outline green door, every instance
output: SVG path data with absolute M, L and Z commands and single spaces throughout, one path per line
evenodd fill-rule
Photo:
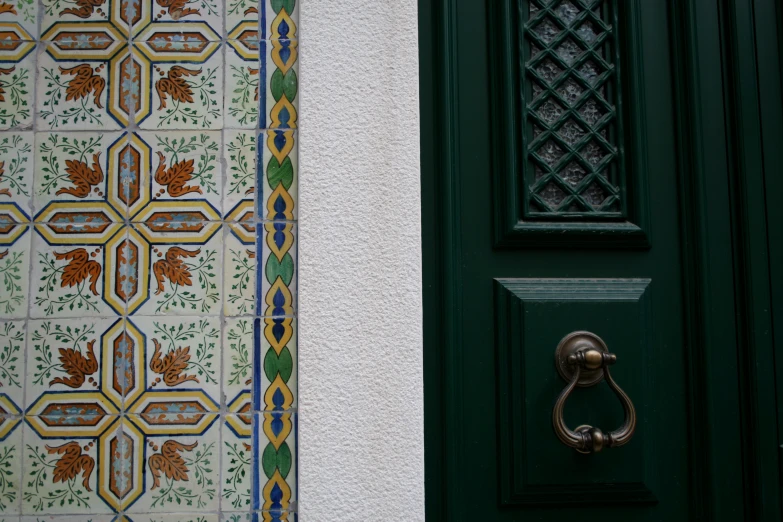
M 769 522 L 781 520 L 779 436 L 775 371 L 774 302 L 780 267 L 774 264 L 781 228 L 766 190 L 779 186 L 781 129 L 780 96 L 780 8 L 774 0 L 421 0 L 425 309 L 427 519 L 461 521 L 595 520 Z M 577 368 L 585 386 L 575 386 Z

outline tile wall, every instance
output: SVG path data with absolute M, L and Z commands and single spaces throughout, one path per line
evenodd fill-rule
M 298 6 L 293 0 L 0 0 L 0 522 L 86 521 L 183 522 L 295 521 L 296 517 L 296 450 L 297 96 Z

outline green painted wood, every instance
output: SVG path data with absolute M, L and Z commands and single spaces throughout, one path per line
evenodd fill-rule
M 553 358 L 552 350 L 527 349 L 536 346 L 557 346 L 564 330 L 575 331 L 587 327 L 602 338 L 610 350 L 622 350 L 622 365 L 615 368 L 622 376 L 621 386 L 634 400 L 640 418 L 646 416 L 646 404 L 651 403 L 648 367 L 654 363 L 651 337 L 646 334 L 652 329 L 650 279 L 567 279 L 515 278 L 495 280 L 495 330 L 498 353 L 498 417 L 501 502 L 504 506 L 550 506 L 577 505 L 654 504 L 658 500 L 651 489 L 656 481 L 653 445 L 643 443 L 646 436 L 657 436 L 642 425 L 632 441 L 620 451 L 605 452 L 597 459 L 566 451 L 550 429 L 539 429 L 551 423 L 551 403 L 564 387 L 564 382 L 541 368 L 551 369 Z M 623 421 L 616 396 L 604 385 L 580 391 L 569 398 L 566 421 L 571 428 L 584 424 L 599 426 L 608 431 L 620 425 Z M 624 328 L 616 328 L 617 323 L 625 324 Z
M 528 117 L 531 94 L 531 81 L 518 65 L 524 61 L 523 51 L 529 44 L 521 28 L 528 21 L 526 12 L 511 1 L 489 2 L 489 20 L 496 34 L 489 41 L 490 65 L 490 92 L 493 133 L 506 138 L 492 141 L 492 176 L 495 193 L 494 237 L 497 247 L 532 246 L 563 248 L 588 248 L 610 246 L 617 248 L 649 248 L 649 202 L 645 153 L 646 133 L 638 108 L 639 97 L 644 93 L 638 35 L 640 4 L 638 0 L 622 3 L 623 9 L 618 9 L 615 2 L 610 2 L 615 53 L 613 57 L 614 73 L 606 88 L 614 92 L 610 97 L 617 105 L 618 152 L 615 165 L 619 171 L 621 211 L 616 218 L 599 220 L 585 212 L 560 212 L 547 215 L 530 212 L 528 187 L 535 180 L 530 172 L 534 167 L 527 150 L 530 131 Z
M 581 506 L 580 519 L 760 521 L 780 520 L 781 383 L 783 357 L 774 357 L 783 329 L 783 251 L 780 175 L 783 158 L 783 109 L 781 105 L 781 9 L 774 0 L 702 0 L 622 3 L 618 20 L 632 29 L 623 68 L 631 73 L 624 99 L 634 107 L 627 134 L 629 175 L 647 178 L 628 203 L 648 205 L 643 217 L 629 213 L 630 232 L 614 221 L 612 231 L 589 224 L 522 220 L 517 179 L 507 169 L 519 167 L 516 124 L 504 115 L 503 104 L 514 105 L 513 88 L 512 29 L 496 21 L 515 17 L 515 1 L 421 0 L 422 189 L 425 279 L 425 443 L 428 520 L 564 520 L 574 509 L 552 506 L 557 496 Z M 632 443 L 613 454 L 583 457 L 559 446 L 546 419 L 561 382 L 551 362 L 556 340 L 575 328 L 592 327 L 615 337 L 618 357 L 633 364 L 625 370 L 644 425 Z M 605 302 L 590 307 L 552 281 L 577 278 L 650 279 L 643 318 L 631 303 Z M 596 408 L 606 390 L 592 389 L 575 398 L 569 417 L 612 422 L 618 410 Z M 612 373 L 623 386 L 622 361 Z M 628 354 L 629 338 L 639 338 L 639 347 Z M 530 280 L 540 296 L 530 297 Z

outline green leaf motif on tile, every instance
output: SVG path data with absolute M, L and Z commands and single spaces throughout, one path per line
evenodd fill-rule
M 287 253 L 280 262 L 274 255 L 270 255 L 266 264 L 265 270 L 267 281 L 274 282 L 279 276 L 283 281 L 283 282 L 287 287 L 291 282 L 294 271 L 294 264 L 293 259 L 289 253 Z
M 273 444 L 268 444 L 265 449 L 262 458 L 262 464 L 265 475 L 271 479 L 275 472 L 275 470 L 279 470 L 282 477 L 286 478 L 291 469 L 292 461 L 292 455 L 287 443 L 283 442 L 279 450 L 276 451 Z
M 253 164 L 255 148 L 255 135 L 249 134 L 240 134 L 234 139 L 228 143 L 229 161 L 230 178 L 228 182 L 229 189 L 225 196 L 233 195 L 234 193 L 246 196 L 255 192 L 254 182 L 255 176 L 255 169 Z
M 251 359 L 251 345 L 253 337 L 253 332 L 251 323 L 247 320 L 239 320 L 234 327 L 231 327 L 228 331 L 229 350 L 232 352 L 231 357 L 230 378 L 227 385 L 242 385 L 248 382 L 252 374 Z
M 284 75 L 280 69 L 276 69 L 274 72 L 270 81 L 270 91 L 274 97 L 275 101 L 279 101 L 284 94 L 289 101 L 294 101 L 297 94 L 297 90 L 298 80 L 294 69 L 290 69 L 287 74 Z
M 230 249 L 232 273 L 228 290 L 227 301 L 236 307 L 237 313 L 242 314 L 252 312 L 254 308 L 255 296 L 254 287 L 256 266 L 255 257 L 255 252 L 249 249 L 245 249 L 241 251 Z
M 250 446 L 246 443 L 236 443 L 224 442 L 225 447 L 224 459 L 228 461 L 228 476 L 224 477 L 223 498 L 230 502 L 234 509 L 239 509 L 250 506 L 251 498 L 250 472 L 251 462 L 251 451 Z
M 15 477 L 12 469 L 13 461 L 21 457 L 15 455 L 16 449 L 14 446 L 0 447 L 0 511 L 6 512 L 9 506 L 13 504 L 17 497 L 16 482 L 21 477 Z
M 5 291 L 0 296 L 0 310 L 7 314 L 13 313 L 24 301 L 24 290 L 22 286 L 22 270 L 27 268 L 27 264 L 24 260 L 24 256 L 22 252 L 14 252 L 9 256 L 9 250 L 0 251 L 0 260 L 5 260 L 0 262 L 0 279 L 2 279 L 2 287 Z
M 271 0 L 271 6 L 275 13 L 279 13 L 281 9 L 285 8 L 286 12 L 290 14 L 293 12 L 296 2 L 295 0 Z
M 25 340 L 23 332 L 17 327 L 15 323 L 9 322 L 0 325 L 0 386 L 21 388 L 18 365 L 19 363 L 19 356 L 22 352 Z M 21 365 L 23 370 L 23 361 Z
M 286 157 L 281 165 L 276 158 L 272 157 L 269 162 L 267 168 L 267 177 L 270 187 L 275 188 L 281 183 L 286 190 L 289 190 L 293 182 L 294 172 L 292 161 L 289 157 Z
M 26 123 L 31 120 L 31 111 L 28 105 L 28 95 L 30 92 L 27 82 L 29 81 L 30 73 L 29 69 L 21 68 L 17 71 L 15 66 L 11 66 L 13 67 L 0 69 L 0 90 L 2 90 L 4 95 L 0 97 L 0 124 L 9 127 L 15 127 Z M 5 77 L 10 75 L 10 79 Z
M 293 368 L 293 361 L 292 356 L 288 348 L 284 347 L 279 356 L 276 353 L 273 349 L 269 349 L 264 360 L 264 372 L 269 381 L 273 381 L 278 373 L 280 375 L 281 379 L 287 383 L 291 376 Z
M 25 179 L 25 175 L 32 148 L 29 143 L 24 143 L 23 137 L 19 135 L 12 135 L 10 141 L 8 136 L 4 136 L 0 142 L 0 153 L 5 157 L 0 165 L 0 171 L 4 171 L 0 176 L 0 193 L 11 197 L 20 195 L 29 196 L 29 189 Z M 15 154 L 14 158 L 6 158 L 4 155 Z

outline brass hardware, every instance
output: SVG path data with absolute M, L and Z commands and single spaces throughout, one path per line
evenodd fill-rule
M 553 412 L 553 427 L 558 438 L 566 445 L 572 447 L 578 452 L 586 454 L 598 452 L 607 447 L 619 447 L 629 442 L 635 432 L 636 422 L 636 411 L 630 399 L 611 377 L 609 366 L 617 361 L 616 355 L 610 353 L 603 340 L 594 334 L 584 331 L 576 331 L 563 338 L 556 349 L 555 357 L 556 367 L 560 375 L 568 384 L 558 397 Z M 565 403 L 576 386 L 587 387 L 600 383 L 604 378 L 622 403 L 625 415 L 625 421 L 619 429 L 607 433 L 588 425 L 582 425 L 573 430 L 566 426 L 563 415 Z

